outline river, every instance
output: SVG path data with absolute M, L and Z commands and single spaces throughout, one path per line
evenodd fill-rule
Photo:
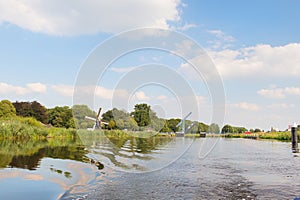
M 93 141 L 84 139 L 56 141 L 55 140 L 18 142 L 0 141 L 0 199 L 11 199 L 15 200 L 22 199 L 52 200 L 57 199 L 67 200 L 72 199 L 294 199 L 300 196 L 300 159 L 297 154 L 292 154 L 290 143 L 274 141 L 241 139 L 209 138 L 142 138 L 103 139 Z

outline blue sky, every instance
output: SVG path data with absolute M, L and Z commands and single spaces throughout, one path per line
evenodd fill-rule
M 230 0 L 226 1 L 216 0 L 207 1 L 197 0 L 188 0 L 184 1 L 174 0 L 142 2 L 137 0 L 121 1 L 86 1 L 80 0 L 72 1 L 46 0 L 41 2 L 27 1 L 22 2 L 12 1 L 0 1 L 0 91 L 1 99 L 8 99 L 12 101 L 28 101 L 37 100 L 48 107 L 52 107 L 56 105 L 72 105 L 73 89 L 81 66 L 95 48 L 104 41 L 123 31 L 137 28 L 150 27 L 156 27 L 179 32 L 186 35 L 201 45 L 212 59 L 223 80 L 226 97 L 225 105 L 226 109 L 224 123 L 251 128 L 257 127 L 267 130 L 272 126 L 283 130 L 294 121 L 300 123 L 300 81 L 300 15 L 299 10 L 300 4 L 298 0 L 260 0 L 246 1 Z M 102 95 L 96 97 L 96 107 L 101 106 L 106 110 L 111 108 L 111 95 L 116 91 L 115 84 L 128 72 L 137 66 L 149 63 L 161 64 L 170 66 L 182 74 L 195 90 L 203 115 L 191 118 L 210 123 L 211 107 L 211 98 L 204 81 L 193 78 L 193 73 L 185 60 L 165 52 L 149 50 L 143 50 L 134 52 L 120 58 L 113 63 L 99 82 L 98 89 Z M 172 103 L 172 94 L 167 90 L 154 86 L 140 87 L 128 102 L 128 110 L 133 103 L 146 102 L 158 108 L 157 112 L 164 117 L 180 117 L 183 113 L 178 112 L 178 106 Z

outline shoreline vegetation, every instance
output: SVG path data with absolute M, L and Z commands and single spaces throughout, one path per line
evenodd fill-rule
M 221 137 L 230 138 L 236 138 L 253 139 L 258 139 L 256 140 L 263 139 L 275 140 L 284 141 L 291 141 L 291 132 L 289 131 L 285 131 L 283 132 L 263 132 L 246 134 L 244 133 L 240 133 L 224 134 L 220 134 Z M 300 133 L 298 130 L 298 139 L 300 142 Z
M 0 119 L 0 139 L 17 139 L 15 140 L 21 139 L 19 140 L 28 139 L 37 139 L 58 138 L 75 138 L 77 134 L 76 130 L 75 129 L 71 129 L 54 127 L 48 127 L 35 119 L 31 117 L 21 117 L 15 116 L 17 117 L 13 117 L 4 119 Z
M 32 102 L 16 102 L 12 103 L 7 100 L 0 101 L 0 139 L 23 140 L 33 139 L 40 140 L 51 138 L 66 138 L 71 139 L 79 136 L 84 137 L 94 137 L 102 136 L 120 138 L 136 137 L 137 138 L 148 138 L 153 136 L 158 137 L 174 137 L 179 130 L 177 125 L 182 119 L 165 119 L 159 118 L 149 105 L 145 104 L 138 104 L 134 106 L 134 111 L 131 113 L 114 108 L 102 114 L 102 120 L 106 122 L 102 130 L 89 131 L 87 128 L 92 127 L 95 122 L 87 121 L 85 116 L 96 117 L 96 113 L 85 105 L 75 105 L 71 108 L 66 106 L 62 107 L 58 107 L 48 109 L 36 101 Z M 200 137 L 200 133 L 207 133 L 206 137 L 244 138 L 253 139 L 273 139 L 283 141 L 291 141 L 291 135 L 290 131 L 278 132 L 273 131 L 269 132 L 264 132 L 257 128 L 248 130 L 243 127 L 235 127 L 227 124 L 221 130 L 218 125 L 213 123 L 210 125 L 196 121 L 186 120 L 186 124 L 188 133 L 184 137 Z M 300 126 L 298 126 L 298 133 L 300 130 Z M 300 141 L 300 133 L 298 137 Z
M 173 133 L 160 133 L 153 131 L 135 131 L 113 130 L 109 130 L 105 129 L 101 130 L 89 131 L 85 129 L 62 128 L 54 127 L 48 127 L 35 119 L 31 117 L 17 117 L 13 117 L 4 119 L 0 119 L 0 140 L 6 139 L 15 140 L 28 140 L 63 139 L 73 139 L 78 137 L 83 138 L 88 138 L 90 139 L 95 137 L 122 138 L 136 137 L 140 138 L 157 137 L 173 137 L 176 135 Z M 267 139 L 283 141 L 291 141 L 291 134 L 288 130 L 284 132 L 263 132 L 246 134 L 244 133 L 237 133 L 215 134 L 206 134 L 207 137 L 216 137 L 233 138 L 256 139 Z M 196 138 L 200 137 L 200 133 L 187 133 L 184 137 L 192 137 Z M 298 130 L 298 138 L 300 142 L 300 133 Z

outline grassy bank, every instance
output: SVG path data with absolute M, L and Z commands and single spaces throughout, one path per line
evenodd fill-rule
M 248 134 L 240 133 L 242 134 L 221 134 L 219 135 L 228 138 L 241 138 L 258 139 L 271 139 L 283 141 L 291 141 L 291 132 L 287 131 L 285 132 L 270 132 L 266 133 L 264 132 Z M 300 142 L 300 133 L 298 130 L 298 139 Z
M 51 127 L 47 127 L 33 118 L 23 117 L 12 117 L 14 118 L 4 119 L 0 119 L 0 139 L 33 139 L 56 138 L 72 138 L 76 137 L 76 130 L 72 129 L 59 128 Z

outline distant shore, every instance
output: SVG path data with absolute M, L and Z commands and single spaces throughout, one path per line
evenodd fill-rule
M 267 139 L 283 141 L 291 141 L 291 132 L 289 131 L 286 131 L 282 132 L 263 132 L 246 134 L 244 133 L 235 133 L 217 134 L 209 134 L 206 136 L 211 137 L 219 137 L 232 138 L 236 138 L 255 139 Z M 300 142 L 300 133 L 298 130 L 298 138 Z

